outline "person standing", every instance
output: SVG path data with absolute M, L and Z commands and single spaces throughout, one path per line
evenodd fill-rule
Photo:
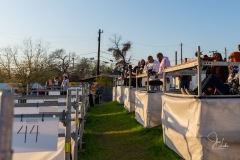
M 163 56 L 163 54 L 162 53 L 158 53 L 157 56 L 157 58 L 159 62 L 160 63 L 158 73 L 157 71 L 158 78 L 163 78 L 163 75 L 164 69 L 171 66 L 170 62 L 168 57 Z
M 69 82 L 68 75 L 67 74 L 63 74 L 63 80 L 61 86 L 63 90 L 67 90 L 69 87 Z
M 162 79 L 163 79 L 163 73 L 165 69 L 166 68 L 171 66 L 170 62 L 168 57 L 163 56 L 163 55 L 162 53 L 158 53 L 157 56 L 157 58 L 160 64 L 159 67 L 158 72 L 156 74 L 156 78 L 161 82 L 160 85 L 164 84 L 163 83 L 163 82 L 159 80 Z M 169 83 L 170 81 L 170 77 L 165 77 L 167 78 L 167 82 Z
M 136 77 L 139 73 L 139 72 L 141 65 L 140 60 L 137 65 L 132 69 L 131 74 L 133 77 L 131 79 L 131 84 L 135 89 L 136 87 Z M 138 84 L 137 84 L 138 86 L 140 85 Z
M 150 90 L 153 91 L 154 91 L 154 90 L 156 86 L 157 91 L 160 91 L 160 85 L 162 85 L 162 82 L 157 78 L 156 73 L 158 72 L 160 63 L 158 62 L 160 61 L 154 60 L 152 56 L 148 56 L 147 67 L 147 72 L 150 76 L 149 79 Z M 147 87 L 149 86 L 147 85 L 146 85 Z
M 180 75 L 179 77 L 180 85 L 180 89 L 184 89 L 185 91 L 185 89 L 189 90 L 190 82 L 192 79 L 193 78 L 189 75 Z M 187 63 L 187 58 L 185 58 L 184 63 Z

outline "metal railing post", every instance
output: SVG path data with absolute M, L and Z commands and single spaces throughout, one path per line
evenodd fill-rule
M 130 70 L 129 77 L 129 90 L 131 87 L 131 76 L 132 74 Z
M 148 65 L 147 68 L 147 92 L 149 92 L 149 78 Z
M 85 95 L 83 95 L 82 104 L 81 102 L 80 116 L 81 120 L 80 125 L 80 131 L 79 135 L 80 133 L 79 137 L 80 135 L 79 142 L 79 148 L 82 149 L 82 145 L 83 141 L 82 143 L 83 133 L 85 120 L 85 116 L 86 106 L 86 100 L 87 96 Z
M 202 91 L 201 76 L 201 71 L 202 67 L 201 63 L 202 61 L 200 57 L 200 46 L 198 46 L 198 65 L 197 69 L 198 73 L 198 96 L 201 96 L 202 95 Z
M 138 71 L 136 69 L 136 77 L 135 75 L 136 79 L 136 92 L 138 89 L 138 80 L 137 75 L 138 77 Z
M 76 96 L 75 111 L 76 111 L 75 114 L 75 120 L 76 118 L 75 123 L 75 133 L 74 142 L 75 140 L 74 149 L 74 160 L 78 160 L 78 139 L 79 123 L 79 89 L 76 89 Z
M 166 83 L 167 85 L 166 78 L 166 74 L 167 73 L 163 72 L 163 93 L 167 92 L 166 91 Z
M 65 139 L 65 160 L 71 160 L 71 91 L 69 88 L 67 91 L 67 96 L 66 111 L 67 109 L 66 113 L 67 111 L 66 120 L 66 129 L 65 133 L 66 131 L 65 136 L 66 134 Z
M 0 97 L 1 101 L 0 106 L 0 160 L 11 160 L 12 158 L 12 134 L 13 116 L 14 98 L 13 94 L 9 92 L 0 92 Z
M 27 84 L 26 93 L 27 91 L 26 95 L 29 95 L 29 84 Z

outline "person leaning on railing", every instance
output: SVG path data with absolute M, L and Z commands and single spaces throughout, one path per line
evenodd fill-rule
M 164 84 L 159 80 L 157 75 L 155 74 L 158 72 L 160 63 L 156 60 L 154 60 L 152 56 L 148 56 L 148 60 L 146 64 L 147 65 L 147 69 L 149 70 L 146 71 L 149 76 L 149 80 L 150 90 L 153 91 L 154 91 L 154 90 L 156 86 L 156 90 L 159 91 L 160 91 L 160 85 Z M 148 85 L 146 81 L 145 83 L 148 88 Z
M 156 78 L 160 79 L 159 80 L 163 78 L 163 73 L 165 69 L 166 68 L 171 66 L 170 62 L 168 57 L 164 56 L 163 55 L 162 53 L 158 53 L 157 56 L 157 58 L 160 64 L 159 67 L 158 72 L 156 74 Z M 166 77 L 169 84 L 170 80 L 169 77 Z M 163 84 L 162 82 L 161 85 Z
M 139 61 L 137 66 L 136 66 L 132 69 L 131 74 L 133 77 L 131 77 L 131 84 L 135 89 L 136 85 L 136 79 L 135 75 L 136 77 L 139 73 L 139 72 L 141 65 L 140 61 Z M 139 87 L 139 84 L 138 85 Z
M 144 64 L 146 64 L 144 59 L 143 58 L 140 62 L 140 67 L 138 71 L 138 74 L 143 74 L 144 72 L 145 69 L 146 71 L 146 65 Z M 138 78 L 137 82 L 138 80 L 138 87 L 142 87 L 142 78 Z
M 61 85 L 62 83 L 59 77 L 55 77 L 54 82 L 54 89 L 61 89 Z
M 238 95 L 240 94 L 239 79 L 238 70 L 238 66 L 230 66 L 229 69 L 228 77 L 226 82 L 225 84 L 222 80 L 218 75 L 214 74 L 209 75 L 202 83 L 202 92 L 206 94 L 209 94 L 208 89 L 209 88 L 215 89 L 213 94 L 226 95 Z M 228 61 L 231 62 L 240 62 L 240 52 L 233 52 L 229 57 Z M 197 94 L 197 90 L 193 90 L 195 91 L 195 94 Z M 222 70 L 220 70 L 220 72 L 225 72 Z M 214 57 L 218 56 L 219 55 L 214 55 Z

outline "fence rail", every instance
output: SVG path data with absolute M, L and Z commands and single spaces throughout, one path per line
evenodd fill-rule
M 82 95 L 79 94 L 81 90 L 79 89 L 67 89 L 67 96 L 59 95 L 29 96 L 15 97 L 15 102 L 18 100 L 27 99 L 25 100 L 31 99 L 32 101 L 36 100 L 36 101 L 44 99 L 61 99 L 66 98 L 66 102 L 55 102 L 31 103 L 17 103 L 13 104 L 13 108 L 29 107 L 41 107 L 46 108 L 50 106 L 66 106 L 65 110 L 61 111 L 45 112 L 43 111 L 36 114 L 18 114 L 14 115 L 15 118 L 30 118 L 34 117 L 43 119 L 47 117 L 59 117 L 59 122 L 61 122 L 65 128 L 65 133 L 58 133 L 58 137 L 65 137 L 65 155 L 64 159 L 67 160 L 73 159 L 76 160 L 78 159 L 78 150 L 82 148 L 82 144 L 83 132 L 84 128 L 85 116 L 87 110 L 88 104 L 88 95 L 89 93 L 88 86 L 82 87 Z M 72 147 L 72 141 L 74 141 L 74 145 Z M 10 156 L 12 152 L 10 149 L 9 154 L 10 152 Z M 71 94 L 75 92 L 75 96 Z M 75 122 L 74 125 L 70 122 Z M 14 100 L 14 98 L 12 98 L 12 103 Z M 8 159 L 7 160 L 11 160 L 11 157 Z M 13 119 L 13 114 L 11 118 Z M 74 98 L 74 102 L 72 101 Z

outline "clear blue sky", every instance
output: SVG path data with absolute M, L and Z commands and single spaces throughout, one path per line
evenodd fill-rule
M 122 35 L 122 42 L 132 41 L 132 49 L 128 55 L 132 55 L 134 59 L 146 59 L 149 54 L 155 57 L 156 53 L 160 52 L 169 57 L 173 64 L 175 51 L 179 53 L 178 59 L 180 59 L 180 43 L 183 43 L 183 57 L 193 58 L 198 46 L 201 46 L 201 50 L 208 55 L 211 50 L 217 50 L 221 53 L 224 53 L 224 48 L 227 47 L 229 53 L 237 49 L 237 46 L 240 42 L 240 34 L 238 18 L 239 14 L 240 0 L 136 0 L 38 0 L 0 0 L 0 48 L 10 45 L 21 44 L 22 40 L 30 37 L 34 40 L 42 39 L 42 41 L 51 43 L 51 47 L 49 51 L 62 48 L 69 52 L 75 52 L 82 57 L 97 57 L 97 38 L 99 29 L 103 29 L 101 51 L 106 52 L 110 45 L 109 39 L 113 34 Z M 103 53 L 101 60 L 113 59 L 111 55 Z M 135 60 L 132 64 L 136 64 Z

